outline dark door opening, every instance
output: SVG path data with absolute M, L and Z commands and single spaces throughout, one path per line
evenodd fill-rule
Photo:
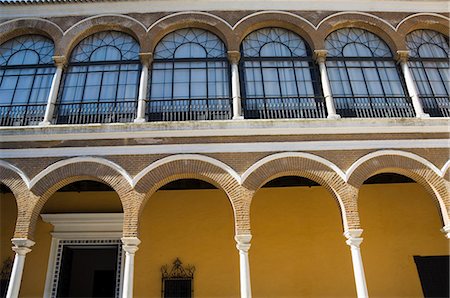
M 57 297 L 116 297 L 117 271 L 118 245 L 100 245 L 96 246 L 86 245 L 65 245 L 63 248 L 60 273 L 59 278 L 57 292 Z
M 423 293 L 425 297 L 449 297 L 449 276 L 450 256 L 414 256 L 414 260 L 418 271 L 422 287 Z

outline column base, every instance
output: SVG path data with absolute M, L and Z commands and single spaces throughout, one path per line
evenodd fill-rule
M 49 121 L 43 121 L 39 123 L 38 126 L 47 126 L 51 125 L 51 122 Z
M 146 121 L 146 119 L 144 118 L 136 118 L 134 121 L 134 123 L 145 123 Z
M 332 115 L 328 115 L 327 118 L 328 119 L 334 120 L 339 119 L 341 119 L 341 116 L 337 114 L 330 114 Z
M 430 115 L 426 113 L 421 113 L 423 114 L 419 114 L 415 117 L 418 118 L 423 119 L 430 118 Z
M 244 120 L 244 116 L 233 116 L 232 120 Z

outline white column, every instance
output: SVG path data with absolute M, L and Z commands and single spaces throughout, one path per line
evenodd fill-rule
M 249 264 L 248 251 L 251 245 L 250 242 L 253 235 L 236 235 L 235 238 L 237 244 L 236 246 L 239 252 L 240 262 L 240 286 L 241 298 L 251 298 L 252 296 L 251 292 L 250 269 Z
M 318 63 L 319 67 L 320 74 L 323 93 L 325 100 L 326 107 L 327 113 L 327 118 L 332 119 L 337 119 L 342 118 L 336 112 L 335 106 L 327 73 L 325 61 L 326 61 L 327 50 L 316 50 L 314 51 L 316 62 Z
M 344 236 L 348 239 L 346 242 L 350 247 L 351 251 L 353 267 L 355 280 L 357 293 L 357 298 L 363 298 L 368 297 L 368 293 L 367 288 L 365 277 L 363 264 L 360 249 L 360 245 L 364 239 L 360 237 L 363 231 L 362 229 L 351 229 L 344 232 Z
M 56 66 L 56 71 L 54 75 L 49 93 L 45 114 L 43 121 L 38 124 L 43 126 L 51 124 L 51 122 L 54 112 L 56 102 L 58 94 L 62 76 L 63 70 L 65 66 L 66 61 L 65 56 L 53 56 L 53 59 Z
M 418 95 L 418 91 L 409 67 L 408 64 L 409 51 L 397 51 L 397 60 L 401 67 L 404 76 L 405 82 L 409 95 L 411 96 L 412 102 L 415 112 L 417 118 L 426 118 L 430 117 L 429 114 L 424 113 L 421 101 Z
M 133 291 L 134 269 L 134 257 L 139 245 L 141 241 L 136 237 L 124 237 L 121 238 L 123 245 L 123 249 L 125 252 L 125 257 L 124 272 L 123 281 L 122 298 L 133 298 Z
M 445 225 L 447 226 L 444 226 L 441 230 L 445 235 L 446 238 L 450 240 L 450 225 Z
M 19 294 L 21 283 L 26 254 L 31 251 L 31 247 L 36 243 L 26 238 L 14 238 L 11 240 L 13 244 L 12 250 L 15 252 L 15 256 L 12 270 L 7 293 L 6 298 L 17 298 Z
M 149 67 L 153 57 L 152 53 L 140 53 L 139 55 L 141 59 L 142 67 L 140 78 L 139 88 L 138 101 L 137 113 L 136 118 L 134 121 L 136 123 L 140 123 L 145 122 L 145 102 L 148 96 L 148 79 Z
M 239 70 L 238 66 L 240 58 L 240 51 L 228 51 L 228 57 L 231 67 L 231 85 L 232 89 L 233 111 L 233 119 L 236 120 L 244 119 L 242 113 L 241 98 L 240 87 Z

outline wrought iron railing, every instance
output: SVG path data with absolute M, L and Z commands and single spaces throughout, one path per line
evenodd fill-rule
M 25 104 L 23 105 L 0 105 L 0 126 L 19 126 L 36 125 L 43 120 L 45 113 L 46 108 L 46 104 Z
M 131 101 L 103 102 L 61 103 L 57 104 L 55 112 L 55 124 L 78 124 L 101 123 L 120 123 L 133 122 L 136 116 L 137 100 Z
M 420 96 L 420 97 L 423 107 L 424 112 L 429 114 L 432 117 L 450 117 L 450 96 Z
M 414 117 L 415 113 L 410 97 L 404 96 L 334 96 L 334 100 L 337 114 L 343 117 L 372 118 L 408 117 Z
M 247 119 L 272 119 L 295 118 L 326 118 L 326 111 L 323 97 L 265 97 L 263 98 L 246 98 L 242 100 L 244 113 L 244 117 Z
M 229 98 L 192 98 L 190 99 L 151 100 L 148 100 L 146 104 L 147 108 L 147 121 L 178 121 L 201 120 L 224 120 L 232 118 L 232 100 Z

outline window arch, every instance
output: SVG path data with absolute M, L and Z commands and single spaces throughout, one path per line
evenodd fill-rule
M 54 54 L 54 45 L 52 41 L 44 36 L 36 35 L 24 35 L 8 41 L 0 45 L 0 126 L 16 126 L 37 124 L 43 120 L 44 115 L 52 80 L 55 70 L 52 58 Z
M 187 28 L 175 31 L 165 36 L 157 45 L 154 52 L 154 60 L 152 66 L 152 72 L 150 80 L 149 99 L 147 114 L 150 121 L 211 120 L 218 119 L 229 119 L 232 115 L 230 92 L 229 65 L 225 45 L 217 36 L 206 30 L 194 28 Z
M 139 57 L 140 47 L 136 40 L 127 34 L 115 31 L 107 31 L 94 34 L 81 41 L 74 49 L 70 58 L 68 67 L 63 79 L 63 83 L 58 102 L 56 122 L 72 124 L 122 122 L 132 122 L 136 113 L 140 71 L 141 67 Z
M 450 117 L 450 65 L 449 61 L 450 57 L 449 42 L 448 38 L 442 34 L 431 30 L 415 30 L 406 36 L 406 41 L 410 54 L 409 65 L 411 69 L 418 88 L 419 96 L 421 99 L 424 111 L 432 116 L 439 116 Z
M 242 58 L 241 65 L 243 76 L 243 105 L 245 118 L 321 118 L 326 117 L 325 109 L 320 87 L 318 72 L 312 58 L 312 53 L 304 40 L 293 32 L 280 28 L 263 28 L 249 34 L 243 41 L 241 47 Z
M 345 28 L 333 32 L 324 40 L 328 55 L 326 64 L 337 113 L 344 117 L 414 117 L 414 111 L 392 54 L 387 44 L 374 34 L 365 30 L 356 28 Z

